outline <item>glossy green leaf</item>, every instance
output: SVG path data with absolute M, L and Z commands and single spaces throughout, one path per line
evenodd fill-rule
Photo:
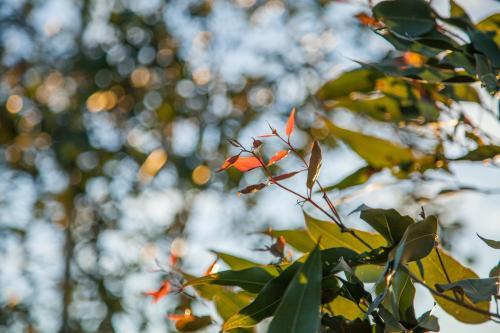
M 288 287 L 277 309 L 274 317 L 269 327 L 268 333 L 309 333 L 318 331 L 320 323 L 321 279 L 322 281 L 321 257 L 322 256 L 318 245 L 309 255 L 305 262 L 296 273 Z
M 376 19 L 383 21 L 388 26 L 390 30 L 401 36 L 409 38 L 417 37 L 429 32 L 435 28 L 436 24 L 434 18 L 432 17 L 431 10 L 426 2 L 422 0 L 395 0 L 391 1 L 383 1 L 377 4 L 373 9 L 373 13 Z
M 441 292 L 449 290 L 457 290 L 466 294 L 469 299 L 474 303 L 477 303 L 483 301 L 489 301 L 491 297 L 497 294 L 497 288 L 498 280 L 495 278 L 485 278 L 483 279 L 466 279 L 446 284 L 436 284 L 436 289 Z
M 243 327 L 250 327 L 254 326 L 264 319 L 273 315 L 278 306 L 280 301 L 284 294 L 288 285 L 299 269 L 302 265 L 302 263 L 296 262 L 283 271 L 280 275 L 268 282 L 257 296 L 254 301 L 229 318 L 224 324 L 223 329 L 226 331 L 236 328 Z
M 317 240 L 321 239 L 321 245 L 323 248 L 342 247 L 353 250 L 358 253 L 362 253 L 370 249 L 349 233 L 345 232 L 341 232 L 340 227 L 332 222 L 323 221 L 315 219 L 304 212 L 306 227 L 312 239 Z M 371 246 L 377 248 L 387 244 L 382 236 L 372 233 L 360 230 L 355 230 L 356 235 L 358 236 Z
M 408 266 L 415 275 L 419 276 L 430 286 L 434 286 L 437 284 L 447 284 L 448 280 L 437 255 L 436 250 L 433 250 L 429 255 L 421 260 L 424 271 L 424 277 L 421 276 L 416 263 L 412 263 Z M 443 299 L 438 296 L 433 295 L 438 304 L 448 313 L 458 320 L 467 323 L 476 324 L 485 322 L 489 320 L 488 316 L 474 312 L 452 302 Z M 470 269 L 465 267 L 443 250 L 440 248 L 439 252 L 446 268 L 446 272 L 452 282 L 470 278 L 478 278 L 478 275 Z M 481 302 L 474 305 L 471 301 L 470 304 L 486 311 L 489 311 L 489 302 Z M 454 297 L 453 291 L 448 291 L 444 293 L 450 297 Z
M 316 244 L 309 234 L 306 230 L 272 230 L 271 235 L 275 237 L 283 236 L 288 244 L 297 250 L 304 253 L 312 251 Z
M 266 283 L 277 275 L 279 274 L 275 267 L 252 267 L 241 270 L 231 270 L 223 271 L 198 278 L 193 279 L 186 282 L 185 286 L 193 286 L 203 284 L 211 284 L 229 286 L 236 286 L 253 293 L 258 293 L 263 288 Z

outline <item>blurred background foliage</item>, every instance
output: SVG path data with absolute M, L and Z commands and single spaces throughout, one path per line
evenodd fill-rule
M 337 203 L 342 204 L 363 193 L 403 183 L 395 204 L 410 208 L 423 204 L 441 211 L 437 197 L 470 190 L 495 196 L 498 189 L 461 183 L 448 167 L 457 160 L 482 161 L 492 169 L 498 166 L 499 147 L 497 86 L 498 52 L 498 14 L 471 19 L 458 4 L 436 1 L 433 17 L 442 15 L 440 25 L 417 26 L 414 35 L 398 34 L 398 22 L 384 30 L 370 13 L 368 1 L 257 1 L 253 0 L 215 1 L 10 1 L 0 3 L 0 259 L 0 330 L 7 332 L 107 332 L 166 331 L 165 310 L 146 305 L 142 292 L 155 285 L 150 270 L 167 261 L 169 253 L 192 258 L 186 262 L 194 268 L 206 265 L 210 256 L 199 251 L 220 241 L 200 242 L 217 234 L 236 239 L 224 246 L 262 244 L 262 237 L 244 234 L 273 224 L 279 209 L 266 208 L 272 195 L 235 199 L 234 190 L 254 182 L 258 176 L 238 173 L 213 174 L 231 150 L 225 139 L 238 137 L 242 142 L 267 130 L 266 120 L 277 126 L 283 123 L 292 106 L 298 107 L 297 146 L 307 150 L 313 137 L 319 139 L 334 152 L 348 147 L 362 159 L 332 157 L 333 166 L 344 163 L 342 178 L 335 169 L 324 174 Z M 462 222 L 454 220 L 442 226 L 446 241 Z M 277 195 L 278 208 L 290 207 Z M 282 212 L 282 227 L 290 216 Z M 198 220 L 211 222 L 202 229 Z

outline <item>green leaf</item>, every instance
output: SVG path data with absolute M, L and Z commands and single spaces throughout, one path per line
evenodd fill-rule
M 368 283 L 374 283 L 378 281 L 383 273 L 385 272 L 385 270 L 383 266 L 368 264 L 370 265 L 362 265 L 355 268 L 355 274 L 357 278 L 363 282 Z
M 177 321 L 175 326 L 178 331 L 183 332 L 194 332 L 202 329 L 212 324 L 212 320 L 210 316 L 204 316 L 200 317 L 192 316 L 191 317 L 187 317 L 179 320 Z
M 231 317 L 224 323 L 223 330 L 226 331 L 240 327 L 250 327 L 254 326 L 264 319 L 273 315 L 287 287 L 294 276 L 302 265 L 300 262 L 295 262 L 281 273 L 281 274 L 267 283 L 252 303 L 242 309 Z
M 482 31 L 494 35 L 494 40 L 497 45 L 500 44 L 500 14 L 495 14 L 493 15 L 488 17 L 479 22 L 475 27 Z
M 365 252 L 370 249 L 349 233 L 345 232 L 341 232 L 339 226 L 331 222 L 318 220 L 310 216 L 304 212 L 306 227 L 312 239 L 317 240 L 321 239 L 321 246 L 325 248 L 344 247 L 359 253 Z M 353 230 L 356 234 L 373 248 L 378 248 L 387 244 L 382 236 L 372 233 L 360 230 Z
M 278 274 L 276 268 L 267 266 L 269 267 L 253 267 L 241 270 L 231 270 L 223 271 L 198 278 L 192 279 L 185 283 L 185 286 L 193 286 L 203 284 L 211 284 L 229 286 L 236 286 L 253 293 L 258 293 L 263 288 L 266 283 Z
M 422 316 L 421 315 L 418 319 L 418 327 L 420 327 L 426 330 L 430 331 L 439 332 L 440 330 L 439 324 L 437 318 L 431 314 L 433 310 L 425 312 Z
M 500 50 L 498 46 L 491 37 L 487 34 L 475 29 L 468 29 L 468 34 L 475 49 L 485 55 L 488 59 L 494 68 L 500 68 Z
M 223 252 L 215 251 L 211 251 L 215 254 L 223 261 L 233 270 L 240 270 L 249 268 L 257 266 L 261 266 L 260 264 L 243 258 L 237 257 Z
M 407 228 L 402 238 L 397 247 L 392 250 L 390 254 L 390 257 L 394 258 L 395 266 L 420 259 L 425 258 L 432 250 L 434 248 L 437 237 L 437 218 L 434 216 L 429 216 L 424 221 L 412 224 Z
M 268 333 L 309 333 L 318 331 L 320 324 L 321 279 L 322 281 L 321 257 L 322 256 L 318 245 L 309 255 L 305 262 L 296 273 L 286 291 L 276 311 L 276 313 L 269 327 Z
M 489 246 L 494 249 L 500 249 L 500 241 L 490 240 L 492 239 L 487 239 L 483 237 L 478 234 L 476 235 L 482 240 Z
M 328 186 L 324 187 L 324 191 L 331 191 L 335 189 L 341 190 L 349 187 L 363 184 L 369 180 L 372 175 L 379 171 L 369 166 L 365 166 L 357 170 L 353 173 L 344 178 L 335 184 Z
M 407 164 L 414 161 L 415 157 L 410 149 L 386 140 L 356 132 L 339 127 L 334 124 L 327 118 L 323 118 L 331 135 L 332 135 L 342 140 L 355 152 L 361 157 L 371 166 L 377 169 L 381 169 L 386 167 L 390 167 L 401 164 Z
M 483 301 L 489 301 L 491 297 L 497 294 L 497 285 L 498 281 L 497 278 L 485 278 L 483 279 L 466 279 L 446 284 L 436 284 L 436 289 L 441 292 L 449 290 L 457 290 L 466 294 L 469 299 L 474 303 L 477 303 Z
M 499 155 L 500 155 L 500 146 L 494 145 L 484 145 L 479 147 L 474 150 L 469 152 L 465 155 L 454 160 L 457 160 L 481 161 L 487 159 L 493 158 Z
M 391 286 L 391 298 L 392 308 L 393 314 L 396 314 L 398 319 L 403 322 L 410 323 L 415 323 L 416 321 L 413 304 L 415 295 L 415 288 L 411 279 L 409 275 L 405 272 L 401 270 L 398 270 L 395 275 L 392 281 Z
M 432 251 L 429 255 L 421 260 L 422 265 L 424 269 L 424 276 L 422 277 L 416 264 L 412 262 L 409 266 L 411 271 L 422 279 L 430 286 L 434 286 L 437 284 L 448 284 L 447 274 L 451 282 L 472 278 L 478 278 L 478 275 L 458 262 L 443 250 L 439 248 L 439 252 L 444 265 L 446 268 L 446 274 L 441 265 L 436 250 Z M 439 296 L 433 295 L 438 304 L 448 313 L 458 320 L 465 323 L 476 324 L 485 322 L 489 320 L 489 316 L 474 312 L 452 302 L 445 300 Z M 489 302 L 482 302 L 475 304 L 468 302 L 472 305 L 486 311 L 489 311 Z M 454 297 L 453 291 L 448 291 L 444 293 L 450 297 Z
M 383 77 L 383 74 L 375 70 L 367 68 L 360 68 L 343 73 L 338 77 L 328 82 L 322 87 L 318 91 L 316 94 L 319 99 L 324 100 L 329 100 L 336 99 L 340 97 L 347 96 L 353 92 L 369 92 L 375 89 L 376 79 Z
M 347 98 L 343 98 L 336 102 L 331 104 L 327 104 L 327 107 L 336 108 L 345 108 L 353 112 L 368 116 L 376 120 L 397 122 L 402 120 L 403 118 L 400 108 L 400 105 L 397 99 L 385 96 L 371 98 L 359 98 L 355 99 Z
M 309 163 L 307 178 L 307 187 L 311 190 L 319 175 L 322 163 L 322 156 L 320 147 L 318 141 L 314 141 L 310 158 Z
M 306 230 L 272 230 L 271 233 L 272 236 L 275 237 L 283 236 L 288 244 L 297 250 L 304 253 L 309 252 L 313 250 L 316 244 L 309 234 Z
M 379 209 L 367 208 L 367 206 L 361 206 L 356 211 L 361 211 L 360 218 L 366 222 L 387 240 L 389 244 L 396 244 L 403 236 L 407 228 L 414 223 L 413 219 L 408 216 L 402 216 L 394 209 Z
M 375 18 L 382 21 L 388 26 L 390 30 L 402 37 L 410 38 L 417 37 L 429 32 L 435 28 L 436 24 L 434 18 L 432 17 L 431 10 L 426 2 L 422 0 L 396 0 L 392 1 L 383 1 L 377 4 L 373 9 L 373 13 Z
M 349 320 L 364 319 L 364 313 L 353 301 L 341 296 L 337 296 L 333 301 L 329 303 L 328 307 L 332 310 L 335 315 L 340 315 L 344 317 Z
M 495 94 L 498 90 L 498 85 L 495 74 L 488 59 L 483 55 L 475 52 L 474 56 L 476 63 L 476 71 L 479 78 L 484 84 L 490 93 Z

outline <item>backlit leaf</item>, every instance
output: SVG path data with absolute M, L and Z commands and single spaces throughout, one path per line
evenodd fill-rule
M 270 166 L 283 159 L 288 156 L 289 152 L 289 150 L 283 150 L 279 151 L 275 154 L 272 156 L 267 165 Z
M 288 244 L 297 250 L 304 253 L 309 252 L 313 250 L 316 244 L 309 234 L 306 230 L 272 230 L 271 233 L 272 236 L 275 237 L 283 236 Z
M 268 331 L 270 333 L 306 333 L 317 332 L 319 328 L 320 322 L 321 283 L 322 277 L 321 253 L 318 245 L 309 255 L 307 259 L 295 274 L 286 291 L 277 309 Z
M 497 295 L 497 290 L 499 282 L 497 278 L 486 278 L 482 279 L 466 279 L 446 284 L 436 284 L 436 289 L 441 292 L 449 290 L 457 290 L 462 292 L 466 294 L 469 299 L 474 303 L 477 303 L 483 301 L 489 301 L 493 295 Z
M 287 122 L 286 127 L 286 133 L 287 137 L 290 137 L 294 130 L 295 122 L 295 114 L 296 110 L 297 109 L 293 108 Z
M 211 251 L 214 253 L 232 269 L 235 270 L 240 270 L 249 268 L 257 266 L 261 266 L 261 265 L 255 262 L 229 254 L 223 252 L 215 251 Z
M 322 155 L 320 147 L 318 141 L 314 141 L 310 158 L 309 163 L 307 179 L 307 187 L 311 190 L 319 175 L 322 163 Z
M 168 295 L 170 291 L 171 287 L 169 282 L 168 281 L 164 281 L 159 289 L 155 291 L 144 293 L 147 295 L 153 297 L 153 303 L 155 303 L 159 301 L 162 298 Z

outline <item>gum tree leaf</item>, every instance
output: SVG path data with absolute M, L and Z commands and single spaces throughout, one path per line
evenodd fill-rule
M 215 254 L 223 261 L 233 270 L 240 270 L 249 268 L 257 266 L 261 266 L 261 264 L 242 258 L 234 256 L 233 255 L 222 252 L 216 251 L 211 251 Z
M 334 100 L 340 97 L 348 96 L 351 92 L 362 92 L 366 93 L 375 89 L 376 81 L 379 78 L 383 77 L 383 74 L 373 69 L 367 68 L 359 68 L 357 69 L 343 73 L 338 77 L 326 83 L 324 86 L 320 88 L 316 94 L 318 98 L 324 101 L 327 100 Z
M 312 251 L 316 245 L 314 241 L 306 230 L 272 230 L 271 233 L 272 236 L 275 237 L 283 236 L 288 244 L 297 250 L 301 252 L 306 253 Z
M 394 258 L 395 266 L 427 257 L 434 247 L 437 236 L 437 218 L 434 216 L 428 216 L 424 221 L 412 224 L 407 228 L 397 247 L 392 250 L 389 257 Z
M 274 154 L 270 159 L 267 165 L 270 166 L 287 157 L 289 153 L 289 150 L 281 150 Z
M 395 0 L 391 1 L 383 1 L 377 4 L 373 9 L 374 18 L 383 22 L 388 26 L 390 30 L 402 37 L 411 38 L 420 36 L 433 30 L 436 26 L 435 20 L 432 16 L 431 10 L 426 2 L 422 0 Z
M 364 205 L 364 208 L 359 209 L 360 213 L 360 218 L 366 222 L 387 240 L 389 244 L 396 244 L 403 236 L 407 228 L 414 223 L 413 219 L 408 216 L 402 216 L 394 209 L 381 209 L 367 208 Z
M 238 190 L 238 195 L 245 194 L 250 194 L 259 191 L 267 186 L 267 184 L 261 183 L 258 184 L 250 185 L 239 191 Z
M 320 147 L 318 141 L 314 141 L 310 158 L 309 163 L 307 178 L 307 187 L 311 190 L 319 175 L 322 163 L 322 155 Z
M 273 315 L 279 304 L 288 285 L 303 263 L 296 262 L 282 272 L 280 275 L 268 282 L 254 300 L 254 301 L 247 306 L 243 308 L 237 313 L 232 316 L 224 323 L 223 330 L 226 331 L 236 328 L 243 327 L 250 327 L 254 326 L 264 319 Z
M 411 279 L 407 273 L 401 270 L 398 270 L 395 275 L 391 284 L 391 301 L 394 314 L 397 314 L 399 320 L 408 323 L 415 323 L 416 321 L 413 305 L 415 294 L 415 288 Z
M 211 284 L 229 286 L 236 286 L 253 293 L 258 293 L 263 288 L 266 283 L 277 275 L 279 274 L 275 267 L 252 267 L 241 270 L 231 270 L 223 271 L 198 278 L 193 279 L 188 281 L 184 286 L 191 286 L 203 284 Z
M 349 320 L 364 319 L 364 314 L 358 306 L 352 301 L 348 299 L 341 296 L 337 296 L 334 300 L 330 302 L 328 306 L 332 309 L 335 314 L 340 315 L 344 317 Z
M 175 326 L 178 331 L 183 332 L 194 332 L 202 329 L 212 324 L 212 320 L 210 316 L 204 316 L 200 317 L 194 316 L 188 316 L 186 317 L 181 319 L 176 322 Z
M 322 277 L 321 252 L 318 245 L 309 255 L 307 259 L 295 274 L 284 295 L 277 309 L 274 317 L 269 327 L 268 333 L 309 333 L 318 331 L 320 324 L 321 281 Z
M 415 161 L 415 157 L 411 149 L 407 148 L 386 140 L 356 132 L 339 127 L 334 124 L 327 118 L 323 118 L 331 135 L 340 139 L 345 142 L 348 146 L 371 166 L 377 169 L 403 164 L 409 164 Z
M 363 184 L 367 182 L 373 174 L 379 171 L 369 166 L 365 166 L 357 170 L 351 174 L 347 176 L 338 182 L 332 185 L 324 187 L 324 191 L 331 191 L 335 189 L 341 190 L 349 187 Z
M 438 322 L 438 318 L 432 315 L 432 310 L 426 312 L 421 316 L 418 319 L 418 326 L 427 330 L 435 332 L 439 332 L 440 331 L 440 327 Z
M 466 294 L 467 296 L 472 302 L 477 303 L 483 301 L 489 301 L 491 297 L 497 294 L 497 289 L 499 281 L 495 278 L 485 278 L 483 279 L 468 279 L 457 281 L 447 284 L 436 284 L 436 289 L 441 292 L 454 289 L 454 290 L 458 290 Z
M 481 161 L 487 159 L 493 158 L 499 155 L 500 155 L 500 146 L 494 145 L 483 145 L 469 152 L 465 155 L 454 160 Z
M 446 275 L 440 264 L 440 262 L 435 249 L 426 257 L 421 260 L 424 272 L 424 276 L 422 277 L 416 263 L 410 263 L 409 267 L 411 271 L 422 279 L 430 286 L 434 286 L 437 284 L 447 284 L 448 282 Z M 485 322 L 489 320 L 489 316 L 476 313 L 452 302 L 445 300 L 439 296 L 433 295 L 434 298 L 443 310 L 444 310 L 458 320 L 465 323 L 476 324 Z M 438 249 L 449 277 L 452 282 L 461 280 L 478 278 L 478 275 L 470 269 L 464 266 L 448 254 L 445 250 Z M 469 302 L 470 304 L 486 311 L 489 311 L 489 302 L 482 302 L 475 304 Z M 446 291 L 445 294 L 451 297 L 455 297 L 452 291 Z M 464 298 L 467 302 L 467 297 Z
M 286 127 L 286 133 L 287 137 L 290 137 L 294 130 L 295 122 L 295 114 L 296 110 L 297 109 L 293 108 L 287 122 Z
M 482 240 L 489 246 L 494 249 L 500 249 L 500 241 L 490 240 L 492 239 L 487 239 L 483 237 L 478 234 L 476 235 Z
M 342 247 L 353 250 L 358 253 L 361 253 L 369 250 L 366 246 L 349 233 L 345 232 L 341 232 L 340 228 L 334 223 L 315 219 L 304 212 L 305 222 L 307 230 L 313 240 L 317 240 L 321 238 L 321 246 L 325 248 Z M 387 244 L 383 237 L 377 234 L 372 233 L 360 230 L 354 230 L 356 234 L 373 248 L 378 248 L 387 245 Z

